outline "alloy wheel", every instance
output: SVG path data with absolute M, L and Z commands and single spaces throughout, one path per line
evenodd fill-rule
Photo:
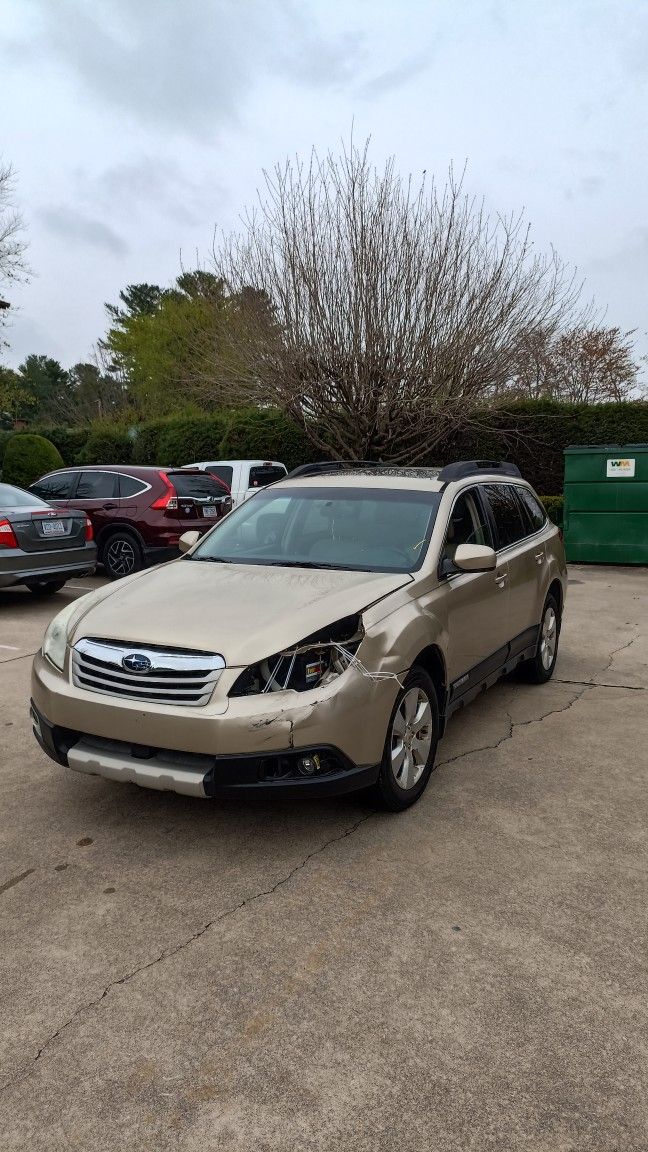
M 123 576 L 129 574 L 135 570 L 136 564 L 136 554 L 133 546 L 127 539 L 119 539 L 110 543 L 107 552 L 106 558 L 108 567 L 112 573 L 119 576 Z
M 557 645 L 557 616 L 553 607 L 550 603 L 546 608 L 543 619 L 541 628 L 540 651 L 541 661 L 544 669 L 548 671 L 552 664 L 554 659 Z
M 404 790 L 410 789 L 418 783 L 425 769 L 431 751 L 433 736 L 432 710 L 426 693 L 421 687 L 412 687 L 403 695 L 392 722 L 391 739 L 391 764 L 393 777 L 397 785 Z

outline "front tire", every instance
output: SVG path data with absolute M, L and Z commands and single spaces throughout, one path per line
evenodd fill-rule
M 142 550 L 137 540 L 129 532 L 113 532 L 105 541 L 102 548 L 102 561 L 106 575 L 113 581 L 138 571 L 143 567 L 143 557 Z
M 528 683 L 541 684 L 547 682 L 553 674 L 557 660 L 561 621 L 559 607 L 555 597 L 551 594 L 546 598 L 539 630 L 538 641 L 535 656 L 521 664 L 521 675 Z
M 391 713 L 379 776 L 373 791 L 373 797 L 380 807 L 392 811 L 402 811 L 416 802 L 424 791 L 433 770 L 439 736 L 439 707 L 434 683 L 422 667 L 414 666 L 407 676 Z

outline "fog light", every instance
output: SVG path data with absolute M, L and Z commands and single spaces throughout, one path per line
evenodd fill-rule
M 306 756 L 299 759 L 297 765 L 299 773 L 306 776 L 311 776 L 320 770 L 320 757 L 316 754 L 312 756 Z

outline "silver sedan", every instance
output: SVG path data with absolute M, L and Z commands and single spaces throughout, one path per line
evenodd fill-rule
M 36 594 L 48 594 L 56 592 L 71 578 L 93 573 L 96 567 L 97 553 L 91 522 L 83 511 L 57 509 L 31 493 L 9 484 L 0 483 L 0 588 L 16 585 L 25 585 Z

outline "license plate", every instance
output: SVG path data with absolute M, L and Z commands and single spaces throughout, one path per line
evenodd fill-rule
M 64 521 L 52 519 L 42 521 L 43 534 L 46 536 L 57 536 L 64 535 L 66 531 Z
M 204 517 L 209 518 L 216 518 L 218 514 L 218 508 L 214 506 L 203 506 L 202 512 Z

